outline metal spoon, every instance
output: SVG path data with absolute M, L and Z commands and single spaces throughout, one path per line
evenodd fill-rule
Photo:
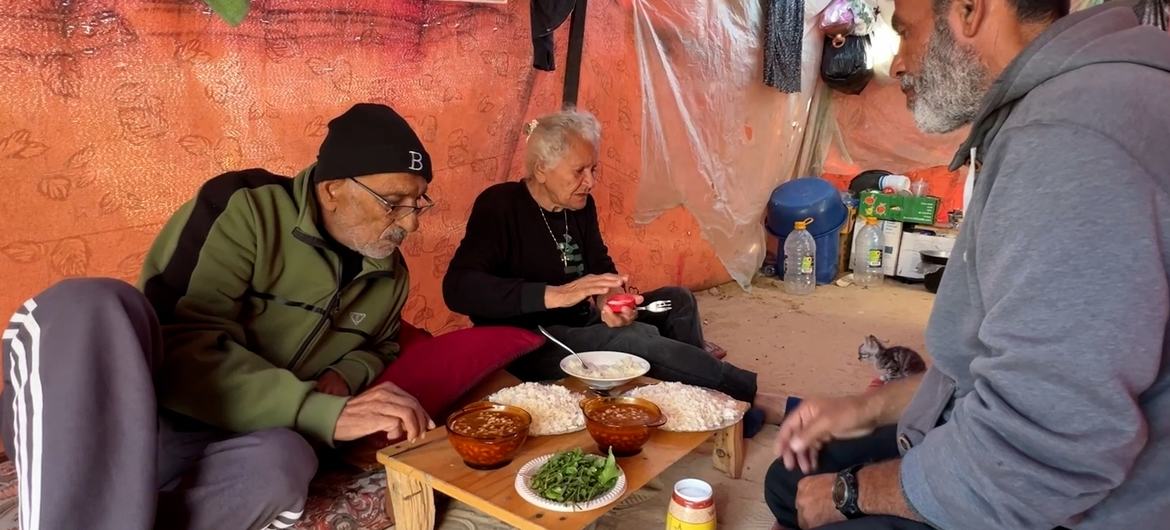
M 538 326 L 538 330 L 550 340 L 562 348 L 572 354 L 582 363 L 582 367 L 586 370 L 590 369 L 588 364 L 573 350 L 552 336 L 546 329 L 541 326 Z

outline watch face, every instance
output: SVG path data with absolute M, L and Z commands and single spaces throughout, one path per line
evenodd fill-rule
M 835 505 L 839 507 L 844 505 L 845 501 L 847 486 L 846 488 L 845 482 L 842 478 L 838 477 L 835 482 L 832 492 L 832 495 Z

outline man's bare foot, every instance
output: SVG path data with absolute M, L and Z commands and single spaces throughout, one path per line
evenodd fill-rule
M 784 418 L 787 396 L 779 394 L 763 392 L 757 392 L 753 405 L 763 411 L 765 415 L 765 423 L 780 425 Z

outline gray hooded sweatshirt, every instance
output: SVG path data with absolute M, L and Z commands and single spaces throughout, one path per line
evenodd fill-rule
M 1034 41 L 994 83 L 955 166 L 965 163 L 970 147 L 978 147 L 982 164 L 968 212 L 937 295 L 927 334 L 927 346 L 935 361 L 899 425 L 902 487 L 910 505 L 935 527 L 951 530 L 1050 529 L 1059 526 L 1088 530 L 1136 530 L 1170 528 L 1170 130 L 1170 35 L 1138 22 L 1131 7 L 1107 4 L 1063 18 Z

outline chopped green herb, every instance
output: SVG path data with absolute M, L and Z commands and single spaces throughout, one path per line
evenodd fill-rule
M 587 455 L 579 447 L 555 455 L 541 467 L 532 480 L 531 487 L 543 498 L 559 502 L 575 503 L 588 502 L 609 491 L 615 486 L 620 472 L 611 449 L 607 459 L 596 455 Z

